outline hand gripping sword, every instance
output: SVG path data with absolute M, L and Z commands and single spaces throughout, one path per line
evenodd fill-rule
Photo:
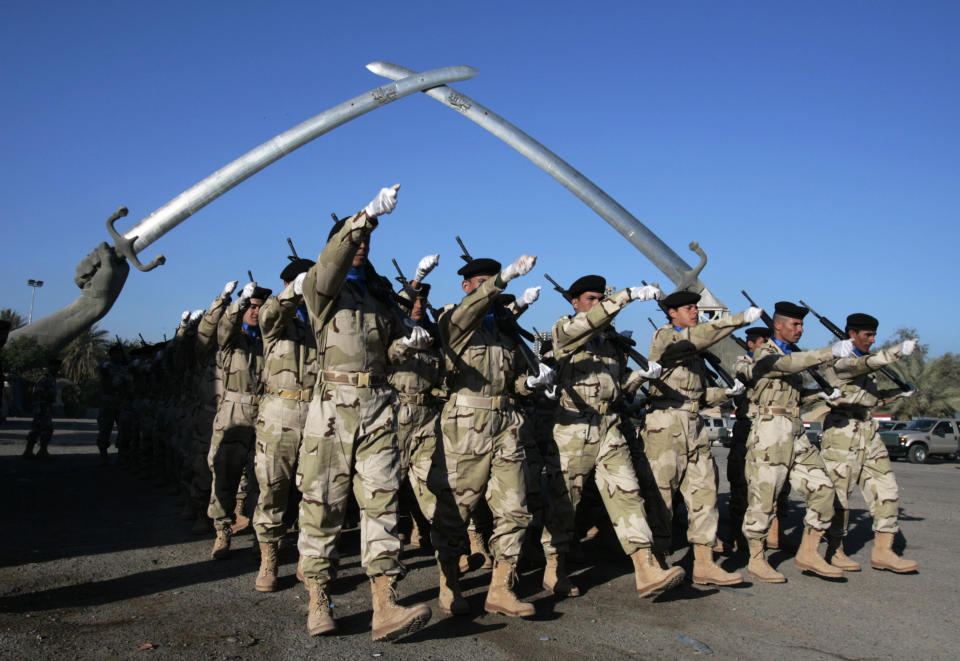
M 401 77 L 396 82 L 382 86 L 346 101 L 272 138 L 207 177 L 171 200 L 122 234 L 117 231 L 113 223 L 128 214 L 127 207 L 120 207 L 107 221 L 107 228 L 113 239 L 117 251 L 139 270 L 148 271 L 165 262 L 165 258 L 159 254 L 145 267 L 136 256 L 166 233 L 221 195 L 274 162 L 307 143 L 337 127 L 363 114 L 411 94 L 449 83 L 470 79 L 479 72 L 471 66 L 451 66 Z

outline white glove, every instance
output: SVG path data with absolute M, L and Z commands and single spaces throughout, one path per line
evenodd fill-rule
M 383 215 L 389 214 L 395 209 L 397 202 L 397 193 L 401 185 L 396 183 L 393 187 L 387 188 L 382 188 L 375 198 L 363 209 L 368 217 L 377 217 Z
M 248 282 L 244 287 L 241 293 L 240 300 L 245 302 L 251 298 L 257 286 L 256 282 Z
M 832 392 L 828 394 L 821 391 L 817 395 L 817 397 L 824 401 L 832 401 L 837 399 L 841 397 L 842 393 L 838 388 L 834 388 Z
M 403 339 L 403 343 L 407 346 L 414 349 L 422 349 L 428 347 L 431 341 L 431 336 L 425 328 L 418 326 L 414 326 L 411 330 L 410 336 Z
M 191 314 L 192 313 L 188 310 L 184 310 L 181 315 L 181 320 L 179 324 L 184 325 L 189 321 Z
M 837 358 L 845 358 L 853 355 L 853 345 L 852 340 L 849 339 L 843 340 L 831 345 L 832 355 Z
M 421 283 L 425 277 L 438 265 L 439 259 L 439 254 L 434 254 L 432 255 L 427 255 L 420 260 L 415 271 L 414 280 Z
M 916 348 L 918 343 L 918 339 L 910 339 L 903 342 L 900 347 L 902 355 L 906 357 L 912 354 Z
M 636 371 L 646 379 L 658 379 L 662 373 L 662 366 L 658 363 L 648 359 L 648 367 L 646 370 L 640 369 Z
M 299 296 L 303 294 L 303 283 L 305 279 L 307 274 L 306 272 L 301 272 L 303 273 L 298 274 L 293 282 L 293 291 L 295 295 Z
M 539 366 L 539 375 L 535 377 L 531 376 L 527 377 L 526 382 L 527 387 L 533 389 L 542 386 L 546 387 L 552 385 L 555 381 L 556 377 L 555 370 L 542 363 Z
M 744 311 L 744 321 L 748 324 L 752 324 L 758 320 L 761 316 L 763 312 L 762 308 L 752 306 Z
M 914 387 L 910 387 L 912 388 L 908 391 L 904 392 L 901 393 L 901 397 L 908 398 L 914 396 L 918 390 Z
M 545 388 L 544 393 L 547 398 L 551 400 L 556 400 L 558 395 L 557 391 L 559 386 L 553 385 Z
M 629 290 L 630 299 L 636 301 L 646 301 L 655 299 L 658 300 L 662 297 L 662 292 L 658 287 L 649 285 L 638 287 L 630 287 Z
M 732 397 L 736 397 L 742 395 L 745 391 L 745 385 L 738 379 L 734 379 L 734 383 L 731 387 L 724 390 L 725 395 Z
M 511 264 L 506 267 L 501 273 L 501 277 L 504 282 L 508 282 L 516 277 L 527 274 L 532 269 L 536 262 L 537 257 L 524 254 Z
M 229 297 L 237 287 L 239 280 L 235 280 L 225 284 L 221 296 L 224 297 Z
M 538 300 L 542 286 L 535 286 L 537 287 L 532 287 L 525 290 L 517 301 L 520 307 L 525 308 Z
M 201 309 L 197 309 L 190 313 L 190 318 L 189 320 L 191 324 L 195 324 L 199 322 L 199 320 L 205 315 L 205 310 Z

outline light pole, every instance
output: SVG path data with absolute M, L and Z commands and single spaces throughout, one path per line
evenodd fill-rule
M 37 288 L 42 287 L 44 283 L 40 280 L 28 279 L 27 283 L 32 289 L 30 310 L 28 320 L 28 325 L 32 323 L 32 317 L 34 305 L 36 290 Z

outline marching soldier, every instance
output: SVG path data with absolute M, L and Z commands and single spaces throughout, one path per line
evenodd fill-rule
M 285 288 L 275 297 L 268 299 L 259 310 L 259 326 L 263 341 L 263 391 L 256 422 L 255 472 L 260 491 L 253 522 L 261 554 L 261 565 L 255 583 L 255 590 L 265 592 L 276 591 L 277 584 L 278 547 L 285 531 L 284 515 L 288 507 L 309 404 L 316 380 L 317 366 L 316 343 L 302 295 L 295 293 L 295 283 L 299 281 L 301 291 L 306 272 L 315 264 L 312 260 L 291 257 L 291 261 L 280 273 Z
M 100 367 L 101 398 L 97 422 L 98 426 L 97 444 L 102 465 L 109 463 L 107 454 L 114 425 L 116 425 L 118 437 L 116 443 L 119 455 L 120 447 L 127 448 L 131 425 L 131 416 L 127 402 L 134 381 L 126 364 L 123 348 L 119 340 L 109 348 L 108 359 Z
M 694 552 L 693 582 L 701 584 L 733 585 L 743 581 L 739 574 L 726 572 L 715 563 L 713 557 L 718 521 L 716 483 L 716 469 L 700 410 L 720 403 L 743 392 L 742 382 L 726 389 L 705 387 L 706 368 L 698 353 L 759 318 L 762 310 L 753 307 L 729 318 L 699 323 L 699 294 L 680 290 L 662 299 L 660 304 L 669 322 L 656 331 L 651 342 L 649 359 L 661 363 L 664 373 L 650 384 L 651 400 L 643 434 L 645 452 L 661 496 L 651 509 L 657 543 L 664 554 L 670 551 L 673 495 L 679 490 L 686 503 L 689 518 L 688 537 Z
M 239 299 L 227 308 L 217 327 L 219 351 L 217 361 L 223 384 L 223 392 L 213 424 L 208 461 L 212 477 L 212 486 L 208 515 L 214 522 L 216 539 L 210 555 L 215 559 L 225 558 L 229 552 L 234 514 L 237 503 L 238 490 L 245 469 L 248 479 L 253 479 L 253 447 L 256 436 L 255 426 L 260 395 L 262 391 L 263 344 L 258 325 L 260 307 L 272 292 L 250 281 L 243 289 Z
M 530 616 L 536 612 L 531 604 L 518 600 L 512 589 L 525 532 L 531 521 L 525 498 L 526 490 L 519 430 L 522 422 L 512 396 L 528 394 L 535 388 L 551 384 L 554 372 L 541 363 L 538 376 L 524 376 L 518 346 L 519 341 L 501 328 L 494 313 L 495 299 L 503 292 L 509 281 L 532 270 L 537 258 L 525 254 L 501 271 L 500 263 L 489 258 L 473 259 L 458 270 L 465 296 L 459 305 L 444 312 L 438 323 L 446 355 L 450 398 L 443 408 L 440 422 L 442 437 L 429 478 L 431 490 L 438 496 L 431 537 L 437 555 L 440 574 L 439 604 L 444 611 L 459 615 L 469 613 L 469 606 L 460 593 L 458 559 L 467 553 L 466 534 L 469 517 L 483 495 L 495 519 L 490 545 L 494 558 L 493 574 L 485 605 L 487 611 L 513 616 Z
M 828 381 L 840 389 L 842 396 L 827 403 L 832 411 L 825 417 L 821 452 L 824 464 L 836 490 L 835 513 L 827 535 L 826 559 L 834 566 L 845 571 L 860 571 L 860 566 L 843 552 L 842 540 L 847 531 L 849 519 L 849 496 L 858 484 L 872 516 L 875 539 L 871 557 L 871 567 L 901 573 L 912 572 L 918 569 L 918 562 L 901 558 L 892 549 L 893 540 L 898 529 L 899 491 L 886 448 L 877 431 L 877 424 L 872 417 L 871 410 L 901 396 L 910 397 L 916 390 L 903 391 L 899 388 L 880 389 L 873 372 L 913 353 L 917 345 L 917 339 L 907 340 L 896 346 L 875 354 L 868 353 L 875 340 L 879 321 L 870 315 L 858 313 L 847 316 L 846 330 L 850 338 L 843 342 L 851 346 L 852 355 L 837 361 L 826 373 Z
M 763 582 L 782 583 L 787 579 L 766 562 L 763 545 L 774 517 L 777 499 L 789 476 L 791 486 L 803 494 L 807 505 L 803 538 L 794 560 L 795 567 L 830 578 L 842 577 L 842 571 L 826 563 L 817 548 L 833 517 L 834 488 L 818 451 L 808 440 L 799 414 L 804 403 L 837 396 L 840 392 L 825 393 L 804 390 L 802 372 L 807 368 L 830 362 L 843 355 L 841 344 L 810 351 L 791 352 L 789 345 L 796 343 L 803 334 L 803 319 L 809 310 L 789 302 L 782 301 L 775 304 L 772 339 L 755 348 L 753 365 L 748 367 L 752 390 L 753 415 L 747 449 L 745 472 L 748 486 L 748 507 L 744 518 L 743 531 L 748 543 L 750 558 L 747 570 L 751 576 Z
M 352 489 L 361 510 L 361 562 L 370 580 L 373 608 L 372 639 L 392 640 L 421 629 L 430 620 L 431 610 L 423 603 L 407 609 L 396 604 L 395 584 L 405 571 L 399 560 L 401 544 L 397 534 L 397 507 L 400 465 L 394 412 L 395 394 L 387 382 L 388 352 L 397 341 L 421 349 L 429 340 L 429 333 L 416 326 L 405 339 L 401 319 L 393 308 L 392 287 L 368 265 L 370 232 L 378 226 L 378 217 L 394 211 L 399 185 L 383 189 L 363 210 L 336 223 L 320 256 L 293 292 L 304 296 L 318 351 L 318 382 L 309 408 L 299 460 L 297 483 L 302 493 L 299 545 L 304 582 L 309 594 L 307 629 L 310 635 L 335 633 L 327 584 L 334 578 L 337 558 L 336 545 L 343 522 L 348 496 Z
M 576 314 L 562 318 L 553 325 L 552 339 L 557 366 L 557 395 L 560 405 L 553 429 L 553 436 L 566 489 L 561 498 L 551 501 L 549 508 L 551 538 L 544 543 L 546 565 L 543 586 L 556 594 L 579 595 L 579 591 L 570 581 L 565 572 L 565 557 L 574 534 L 574 517 L 586 482 L 593 473 L 602 500 L 624 551 L 633 560 L 636 576 L 636 589 L 640 597 L 654 597 L 678 585 L 685 575 L 681 568 L 661 569 L 652 552 L 652 534 L 646 519 L 643 500 L 627 442 L 620 430 L 620 415 L 617 407 L 627 382 L 635 382 L 634 391 L 641 380 L 660 377 L 661 367 L 651 360 L 646 370 L 629 371 L 622 348 L 612 324 L 617 314 L 631 302 L 653 300 L 662 293 L 654 286 L 630 287 L 605 298 L 606 280 L 600 276 L 588 275 L 576 280 L 566 292 Z
M 57 394 L 56 381 L 60 367 L 60 360 L 50 359 L 44 374 L 33 387 L 32 394 L 32 403 L 34 415 L 27 437 L 26 447 L 22 455 L 26 459 L 46 459 L 50 457 L 47 448 L 53 434 L 53 425 L 52 414 Z M 33 448 L 39 440 L 39 449 L 36 455 L 33 454 Z

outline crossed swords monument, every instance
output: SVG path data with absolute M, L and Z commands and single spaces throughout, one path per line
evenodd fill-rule
M 447 85 L 474 77 L 479 72 L 470 66 L 452 66 L 420 73 L 388 62 L 375 62 L 366 66 L 371 72 L 394 81 L 331 108 L 265 142 L 207 177 L 160 207 L 121 235 L 113 225 L 128 212 L 124 206 L 107 219 L 107 228 L 114 241 L 112 247 L 103 242 L 78 264 L 75 280 L 82 294 L 70 305 L 12 333 L 11 339 L 29 336 L 58 351 L 108 313 L 122 288 L 131 264 L 141 271 L 150 271 L 166 260 L 160 254 L 145 266 L 137 255 L 165 234 L 221 195 L 287 154 L 354 118 L 417 92 L 423 92 L 486 129 L 526 157 L 569 190 L 625 237 L 680 289 L 701 292 L 703 309 L 722 315 L 727 310 L 698 278 L 707 261 L 707 256 L 695 241 L 688 246 L 699 258 L 699 264 L 693 269 L 656 235 L 595 184 L 546 147 L 496 113 Z

